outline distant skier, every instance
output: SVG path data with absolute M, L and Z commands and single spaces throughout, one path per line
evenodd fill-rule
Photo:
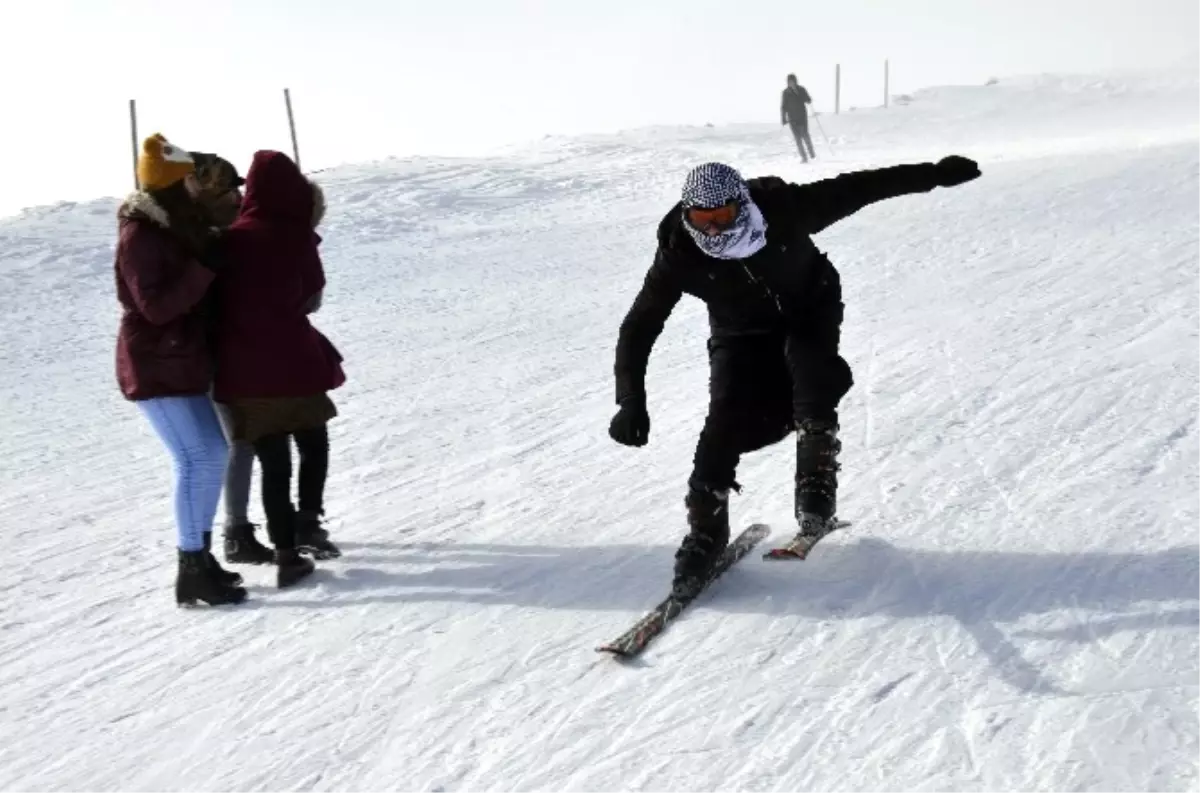
M 838 352 L 844 311 L 839 272 L 809 237 L 872 203 L 894 197 L 962 184 L 981 176 L 975 161 L 952 155 L 936 163 L 911 164 L 843 174 L 835 178 L 798 186 L 771 175 L 746 182 L 734 168 L 720 163 L 703 164 L 687 174 L 680 201 L 662 218 L 657 231 L 658 248 L 643 284 L 620 327 L 614 366 L 618 412 L 611 421 L 610 436 L 621 444 L 638 447 L 647 444 L 650 425 L 644 379 L 652 347 L 684 292 L 708 304 L 710 377 L 708 414 L 697 444 L 685 501 L 689 530 L 676 555 L 673 592 L 686 598 L 700 589 L 708 571 L 729 542 L 728 492 L 741 489 L 734 477 L 742 454 L 774 445 L 796 430 L 795 513 L 801 535 L 822 536 L 836 524 L 838 404 L 852 386 L 851 368 Z
M 803 162 L 807 163 L 810 157 L 816 157 L 808 127 L 808 106 L 812 100 L 805 87 L 799 85 L 795 75 L 790 73 L 787 77 L 787 86 L 782 93 L 781 108 L 782 124 L 790 126 Z

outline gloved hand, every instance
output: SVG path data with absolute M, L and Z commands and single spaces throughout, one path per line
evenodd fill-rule
M 221 233 L 215 229 L 210 229 L 202 243 L 201 252 L 196 256 L 200 264 L 215 273 L 220 273 L 225 267 L 225 258 L 221 249 Z
M 938 185 L 942 187 L 948 187 L 957 186 L 980 177 L 981 172 L 976 162 L 970 159 L 955 154 L 944 158 L 935 165 Z
M 650 428 L 650 419 L 646 407 L 644 395 L 633 395 L 625 398 L 621 401 L 619 410 L 610 423 L 609 433 L 611 438 L 617 442 L 627 446 L 640 447 L 646 445 Z

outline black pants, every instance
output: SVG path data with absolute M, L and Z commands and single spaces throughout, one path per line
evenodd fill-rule
M 810 418 L 837 421 L 837 406 L 853 384 L 850 367 L 838 352 L 843 308 L 840 300 L 821 311 L 817 311 L 805 326 L 770 334 L 711 338 L 708 343 L 710 362 L 710 400 L 708 413 L 696 448 L 690 485 L 724 490 L 733 486 L 741 455 L 773 445 L 790 435 L 800 421 Z
M 327 426 L 322 426 L 289 434 L 278 434 L 266 436 L 255 442 L 254 449 L 261 466 L 262 500 L 268 523 L 268 535 L 275 548 L 290 550 L 295 548 L 295 512 L 291 498 L 291 484 L 292 466 L 290 442 L 294 439 L 300 458 L 298 481 L 299 511 L 319 514 L 323 513 L 323 496 L 328 471 L 329 449 Z
M 815 158 L 815 151 L 806 121 L 804 124 L 791 124 L 791 130 L 796 142 L 798 148 L 804 162 L 807 162 L 810 157 Z M 807 144 L 807 153 L 804 149 Z

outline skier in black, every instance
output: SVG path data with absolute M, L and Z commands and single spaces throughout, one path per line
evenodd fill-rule
M 730 166 L 712 162 L 695 168 L 686 178 L 681 199 L 658 224 L 656 256 L 620 329 L 615 364 L 617 413 L 610 424 L 610 436 L 620 444 L 637 447 L 647 444 L 650 425 L 644 382 L 650 351 L 684 292 L 704 301 L 708 306 L 710 379 L 708 413 L 697 444 L 685 501 L 689 530 L 676 555 L 673 592 L 682 598 L 695 594 L 729 541 L 728 492 L 741 489 L 734 478 L 741 455 L 775 444 L 796 431 L 795 512 L 800 534 L 822 536 L 836 524 L 838 404 L 852 386 L 851 368 L 838 352 L 844 307 L 838 271 L 809 237 L 874 202 L 961 184 L 981 176 L 975 161 L 954 155 L 935 163 L 910 164 L 848 173 L 801 186 L 771 175 L 746 181 Z
M 803 162 L 807 163 L 810 157 L 816 157 L 808 126 L 808 106 L 813 101 L 804 86 L 799 85 L 795 75 L 790 73 L 787 77 L 787 86 L 782 93 L 781 104 L 781 124 L 790 126 Z

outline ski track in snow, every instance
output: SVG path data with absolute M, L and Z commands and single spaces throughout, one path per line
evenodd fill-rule
M 3 442 L 0 495 L 9 565 L 0 586 L 0 787 L 29 789 L 802 790 L 866 789 L 1195 790 L 1198 784 L 1198 382 L 1197 75 L 1186 74 L 1163 78 L 1044 78 L 924 92 L 890 110 L 821 117 L 816 165 L 802 167 L 785 132 L 773 126 L 652 130 L 541 143 L 490 159 L 391 161 L 318 174 L 330 200 L 323 252 L 331 281 L 318 322 L 345 354 L 349 383 L 337 393 L 328 512 L 346 554 L 296 590 L 275 591 L 269 568 L 244 568 L 251 600 L 234 610 L 174 609 L 169 458 L 112 381 L 114 201 L 54 205 L 0 221 Z M 873 205 L 816 238 L 842 272 L 847 308 L 843 347 L 857 381 L 843 405 L 842 512 L 855 525 L 825 540 L 805 563 L 766 562 L 750 553 L 628 668 L 594 653 L 662 597 L 683 525 L 682 492 L 705 406 L 704 310 L 685 297 L 656 347 L 649 370 L 651 446 L 630 451 L 608 440 L 616 329 L 652 258 L 654 229 L 689 166 L 709 157 L 800 181 L 952 153 L 978 157 L 985 175 L 978 183 Z M 770 522 L 775 542 L 790 535 L 792 448 L 789 441 L 744 459 L 733 522 Z

